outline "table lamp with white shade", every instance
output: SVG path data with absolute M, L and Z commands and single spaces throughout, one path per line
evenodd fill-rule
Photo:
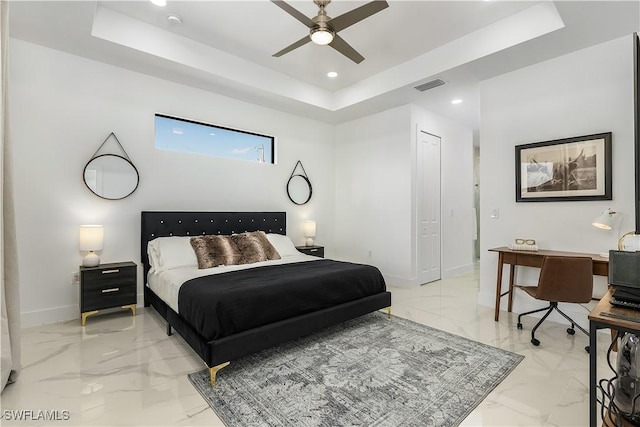
M 622 216 L 617 212 L 613 211 L 609 208 L 605 209 L 600 215 L 593 220 L 592 225 L 598 228 L 608 230 L 612 229 L 616 221 Z
M 618 227 L 622 219 L 622 215 L 618 212 L 612 211 L 608 208 L 592 221 L 592 225 L 597 228 L 605 230 L 610 230 Z M 604 253 L 599 254 L 604 257 L 609 257 L 608 252 L 604 252 Z M 617 234 L 616 239 L 617 241 Z
M 103 249 L 104 229 L 102 225 L 80 225 L 79 242 L 79 251 L 88 251 L 88 254 L 83 259 L 82 265 L 85 267 L 93 267 L 98 266 L 100 262 L 100 258 L 95 252 Z
M 313 237 L 317 236 L 316 235 L 316 222 L 311 220 L 306 220 L 308 221 L 304 221 L 303 228 L 304 226 L 304 235 L 306 238 L 306 243 L 305 241 L 306 246 L 313 246 L 314 242 Z

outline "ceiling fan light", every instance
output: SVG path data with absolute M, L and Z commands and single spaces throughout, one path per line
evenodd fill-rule
M 311 39 L 313 43 L 320 45 L 326 45 L 330 44 L 333 40 L 334 36 L 333 32 L 325 28 L 318 28 L 311 31 Z

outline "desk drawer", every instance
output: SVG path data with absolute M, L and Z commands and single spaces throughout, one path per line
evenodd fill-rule
M 507 253 L 509 252 L 501 254 L 503 255 L 503 263 L 508 264 L 515 265 L 517 262 L 517 254 L 513 253 Z
M 516 254 L 517 259 L 516 264 L 520 266 L 536 267 L 540 268 L 542 265 L 543 257 L 537 254 L 523 252 Z
M 503 263 L 508 264 L 522 266 L 537 267 L 541 267 L 543 258 L 544 257 L 534 252 L 527 252 L 523 251 L 518 253 L 512 252 L 503 252 Z

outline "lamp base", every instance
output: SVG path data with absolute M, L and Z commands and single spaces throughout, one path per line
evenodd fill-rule
M 306 240 L 305 245 L 309 247 L 312 246 L 314 246 L 314 242 L 313 238 L 309 237 Z
M 83 259 L 82 265 L 85 267 L 95 267 L 99 265 L 100 263 L 100 259 L 98 255 L 93 252 L 89 252 Z
M 626 233 L 619 239 L 618 244 L 618 250 L 629 251 L 640 251 L 640 234 L 636 234 L 632 231 L 627 233 Z

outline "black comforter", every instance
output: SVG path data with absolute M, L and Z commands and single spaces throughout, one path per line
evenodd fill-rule
M 386 290 L 385 282 L 379 270 L 373 266 L 323 259 L 321 260 L 279 265 L 265 266 L 195 278 L 184 283 L 180 288 L 178 302 L 179 314 L 199 332 L 205 339 L 213 340 L 275 322 L 379 293 Z

